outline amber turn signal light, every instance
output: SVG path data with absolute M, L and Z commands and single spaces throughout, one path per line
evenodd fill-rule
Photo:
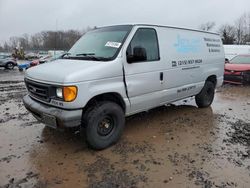
M 75 86 L 66 86 L 64 87 L 63 88 L 63 97 L 65 102 L 71 102 L 75 100 L 77 96 L 77 87 Z

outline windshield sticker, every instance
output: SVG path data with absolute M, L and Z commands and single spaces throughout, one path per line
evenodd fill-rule
M 119 48 L 121 44 L 122 43 L 117 42 L 113 42 L 109 41 L 105 44 L 105 46 L 115 48 Z

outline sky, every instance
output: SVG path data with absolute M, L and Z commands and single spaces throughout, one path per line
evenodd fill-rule
M 45 30 L 62 30 L 73 29 L 82 30 L 87 27 L 112 25 L 116 24 L 135 23 L 142 23 L 166 25 L 193 28 L 197 29 L 199 25 L 211 21 L 216 22 L 216 28 L 223 24 L 231 24 L 245 12 L 250 12 L 250 0 L 163 0 L 69 0 L 65 1 L 59 0 L 0 0 L 0 44 L 7 40 L 12 36 L 21 36 L 26 33 L 29 34 L 33 34 Z

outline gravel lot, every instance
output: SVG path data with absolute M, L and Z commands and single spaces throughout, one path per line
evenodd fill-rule
M 39 123 L 25 109 L 22 103 L 22 98 L 26 92 L 23 80 L 23 73 L 16 71 L 6 71 L 0 68 L 0 182 L 0 187 L 121 187 L 188 187 L 192 188 L 199 187 L 250 187 L 250 87 L 226 85 L 217 90 L 215 100 L 211 108 L 199 109 L 194 105 L 194 99 L 192 98 L 136 115 L 126 119 L 126 127 L 122 137 L 117 144 L 103 151 L 94 151 L 89 149 L 79 134 L 69 131 L 61 132 L 50 129 Z

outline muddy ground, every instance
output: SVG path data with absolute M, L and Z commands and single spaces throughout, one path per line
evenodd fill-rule
M 117 144 L 103 151 L 94 151 L 88 148 L 80 135 L 72 131 L 60 132 L 52 130 L 37 122 L 25 109 L 22 103 L 22 96 L 26 93 L 23 80 L 23 74 L 16 71 L 5 71 L 1 69 L 0 74 L 0 176 L 0 187 L 121 187 L 188 187 L 192 188 L 199 187 L 250 187 L 250 87 L 226 85 L 217 90 L 215 100 L 211 108 L 199 109 L 194 105 L 193 98 L 133 116 L 126 119 L 126 126 L 123 136 Z

